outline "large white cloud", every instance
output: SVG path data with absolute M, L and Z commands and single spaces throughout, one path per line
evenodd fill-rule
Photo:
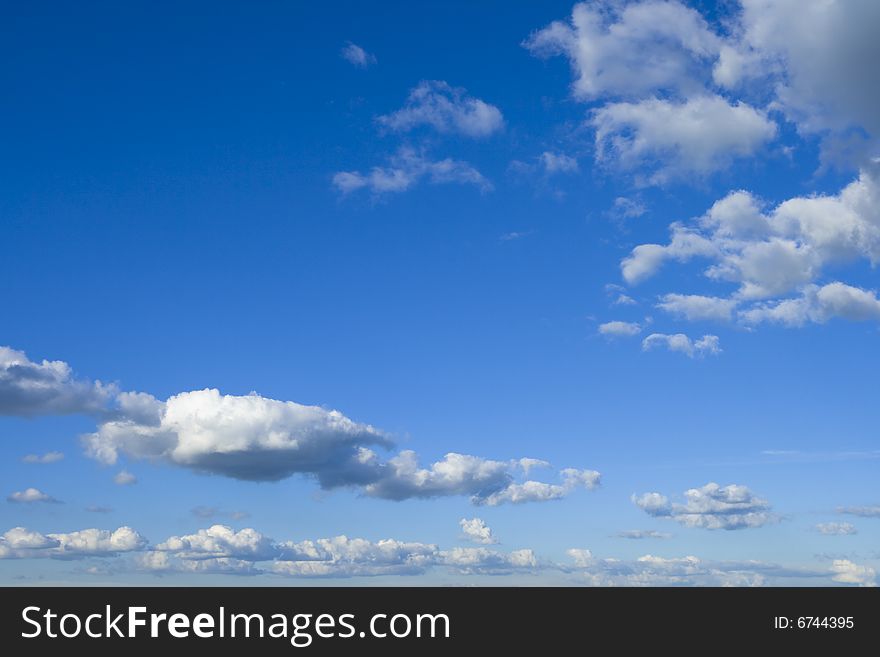
M 92 414 L 101 413 L 115 392 L 115 386 L 103 384 L 99 381 L 91 382 L 74 378 L 70 365 L 60 360 L 35 362 L 30 360 L 25 353 L 5 346 L 0 346 L 0 415 L 26 416 L 72 414 L 79 413 Z
M 562 484 L 517 480 L 517 472 L 524 470 L 522 461 L 499 461 L 452 452 L 427 467 L 420 467 L 416 453 L 406 449 L 384 461 L 370 446 L 392 447 L 391 439 L 374 427 L 353 421 L 337 411 L 267 398 L 254 394 L 243 396 L 222 395 L 215 389 L 179 393 L 162 402 L 142 393 L 120 395 L 115 415 L 83 438 L 87 454 L 106 464 L 114 464 L 120 456 L 164 462 L 203 472 L 256 481 L 278 480 L 298 473 L 315 477 L 323 488 L 354 487 L 369 496 L 393 500 L 459 495 L 469 496 L 474 503 L 491 505 L 558 499 L 581 487 L 590 489 L 598 485 L 599 472 L 570 469 L 561 470 Z
M 537 56 L 563 55 L 569 58 L 575 78 L 572 91 L 576 98 L 587 101 L 608 97 L 639 98 L 659 92 L 673 92 L 679 95 L 688 95 L 703 89 L 707 80 L 708 68 L 716 58 L 721 47 L 721 40 L 710 29 L 700 14 L 676 1 L 651 0 L 635 3 L 604 1 L 575 4 L 570 22 L 557 21 L 533 34 L 524 44 Z
M 719 96 L 700 96 L 681 101 L 651 98 L 637 102 L 610 103 L 594 111 L 591 122 L 596 131 L 597 159 L 636 173 L 638 183 L 661 184 L 674 180 L 703 176 L 725 168 L 736 158 L 752 156 L 776 136 L 777 126 L 764 113 L 742 102 L 732 104 Z
M 485 137 L 504 128 L 503 115 L 497 107 L 477 98 L 468 96 L 464 89 L 456 88 L 443 81 L 423 81 L 411 90 L 404 107 L 388 115 L 380 116 L 377 120 L 380 125 L 395 131 L 408 131 L 420 126 L 428 126 L 441 133 L 455 133 L 470 137 Z
M 658 493 L 650 493 L 632 496 L 633 503 L 651 516 L 672 519 L 687 527 L 733 530 L 754 527 L 760 527 L 776 521 L 777 517 L 770 512 L 770 506 L 768 502 L 754 495 L 747 487 L 739 485 L 720 486 L 714 482 L 704 486 L 687 490 L 684 494 L 685 504 L 670 502 L 668 498 Z
M 727 167 L 734 159 L 752 156 L 777 136 L 777 127 L 766 111 L 750 105 L 744 98 L 728 98 L 730 90 L 713 79 L 713 71 L 724 54 L 729 64 L 734 50 L 723 37 L 711 29 L 700 13 L 675 0 L 644 0 L 640 2 L 604 1 L 575 4 L 569 23 L 557 21 L 532 35 L 525 44 L 536 56 L 566 55 L 574 73 L 573 94 L 579 100 L 594 104 L 588 123 L 596 130 L 597 159 L 633 173 L 640 184 L 660 184 L 706 176 Z
M 466 162 L 447 158 L 440 160 L 433 160 L 424 154 L 408 147 L 403 147 L 391 156 L 388 166 L 376 166 L 367 172 L 353 171 L 339 171 L 333 177 L 333 183 L 339 192 L 346 194 L 363 189 L 368 190 L 375 195 L 403 192 L 423 181 L 433 184 L 443 184 L 452 183 L 474 185 L 484 192 L 493 190 L 492 184 L 476 169 Z
M 861 163 L 868 156 L 877 154 L 880 136 L 880 70 L 872 64 L 880 59 L 880 42 L 876 37 L 876 27 L 880 22 L 880 4 L 872 0 L 829 0 L 821 2 L 804 2 L 800 0 L 741 0 L 742 7 L 737 38 L 729 45 L 716 70 L 716 81 L 731 89 L 741 89 L 759 78 L 768 78 L 774 86 L 777 106 L 805 133 L 817 133 L 823 137 L 825 156 L 839 161 Z

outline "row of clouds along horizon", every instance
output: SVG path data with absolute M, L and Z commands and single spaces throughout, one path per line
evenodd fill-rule
M 215 388 L 179 393 L 162 401 L 144 392 L 120 392 L 117 386 L 75 378 L 69 365 L 61 361 L 31 361 L 24 352 L 0 346 L 0 414 L 30 417 L 39 415 L 84 414 L 97 418 L 97 431 L 81 436 L 85 454 L 106 465 L 114 464 L 122 457 L 176 465 L 198 472 L 254 481 L 275 481 L 297 474 L 313 477 L 322 489 L 353 488 L 368 496 L 391 500 L 464 495 L 480 506 L 561 499 L 578 489 L 594 490 L 600 483 L 600 473 L 593 470 L 566 468 L 559 471 L 556 483 L 525 479 L 533 468 L 548 468 L 551 464 L 539 459 L 496 460 L 452 452 L 424 468 L 413 450 L 402 450 L 384 460 L 374 449 L 394 450 L 392 437 L 370 425 L 356 422 L 335 410 L 266 398 L 254 393 L 244 396 L 223 395 Z M 132 483 L 130 475 L 117 483 Z
M 605 586 L 614 585 L 765 585 L 796 578 L 875 587 L 876 571 L 847 559 L 833 559 L 829 568 L 789 568 L 771 563 L 752 561 L 735 562 L 707 561 L 691 556 L 668 558 L 648 554 L 631 561 L 595 557 L 589 549 L 575 548 L 565 551 L 570 561 L 564 564 L 540 558 L 529 548 L 504 552 L 484 547 L 454 547 L 443 551 L 435 544 L 384 539 L 374 542 L 342 535 L 331 538 L 299 541 L 276 541 L 252 528 L 237 530 L 219 523 L 191 534 L 175 535 L 153 546 L 130 526 L 111 530 L 89 529 L 66 533 L 44 534 L 16 526 L 0 536 L 0 559 L 29 559 L 86 560 L 110 562 L 89 567 L 87 573 L 106 576 L 123 570 L 128 573 L 171 574 L 271 575 L 300 578 L 336 578 L 422 575 L 438 567 L 456 575 L 527 575 L 556 570 L 578 584 Z M 466 535 L 478 527 L 476 543 L 492 532 L 478 518 L 460 521 Z

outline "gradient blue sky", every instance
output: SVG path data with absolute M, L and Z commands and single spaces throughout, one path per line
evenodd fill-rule
M 564 487 L 554 500 L 477 506 L 461 490 L 394 500 L 371 496 L 359 484 L 324 490 L 307 473 L 272 481 L 247 481 L 125 452 L 109 466 L 86 454 L 80 437 L 107 420 L 114 392 L 100 409 L 22 408 L 14 367 L 0 374 L 0 533 L 19 526 L 43 536 L 131 526 L 142 538 L 127 549 L 66 550 L 57 537 L 27 545 L 8 535 L 0 546 L 0 583 L 162 583 L 872 584 L 880 567 L 877 416 L 878 286 L 872 263 L 880 259 L 878 79 L 875 38 L 880 5 L 855 3 L 590 2 L 573 10 L 572 2 L 184 3 L 20 4 L 7 10 L 0 40 L 0 130 L 1 342 L 34 363 L 62 360 L 74 369 L 58 388 L 100 381 L 158 398 L 206 389 L 320 406 L 385 431 L 395 444 L 382 458 L 413 449 L 424 468 L 452 452 L 505 462 L 529 456 L 553 465 L 509 475 Z M 322 580 L 269 572 L 282 557 L 258 560 L 222 547 L 192 555 L 159 544 L 215 525 L 253 529 L 273 543 L 345 536 L 438 546 L 423 563 L 398 554 L 371 571 L 362 553 L 320 557 Z M 460 519 L 482 518 L 499 542 L 478 546 L 463 533 Z M 669 244 L 674 227 L 698 246 L 660 248 L 662 266 L 634 247 Z M 595 488 L 561 483 L 561 468 L 600 472 Z M 732 487 L 685 510 L 685 492 L 711 483 Z M 738 189 L 740 203 L 713 224 L 709 208 Z M 4 501 L 31 487 L 58 501 Z M 24 456 L 63 452 L 55 463 L 26 463 Z M 655 508 L 638 496 L 654 491 L 668 499 Z M 662 537 L 622 538 L 630 529 L 659 532 Z M 138 480 L 126 486 L 113 481 L 123 469 Z M 626 261 L 643 267 L 644 275 L 627 275 Z M 252 573 L 233 579 L 223 568 Z

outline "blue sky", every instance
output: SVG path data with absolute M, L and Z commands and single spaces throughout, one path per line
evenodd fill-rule
M 756 584 L 873 585 L 880 565 L 875 384 L 879 311 L 875 264 L 880 258 L 880 103 L 872 26 L 880 19 L 877 3 L 645 2 L 405 3 L 316 5 L 213 3 L 16 7 L 3 27 L 0 219 L 4 297 L 0 357 L 0 583 L 189 584 Z

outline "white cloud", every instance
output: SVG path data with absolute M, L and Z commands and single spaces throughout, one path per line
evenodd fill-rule
M 445 565 L 451 567 L 457 572 L 465 574 L 488 574 L 493 575 L 507 574 L 517 571 L 531 571 L 538 567 L 538 562 L 534 552 L 530 549 L 515 550 L 509 553 L 502 553 L 486 548 L 455 548 L 440 553 L 440 561 Z
M 328 539 L 295 543 L 289 542 L 280 544 L 281 556 L 271 566 L 271 571 L 280 575 L 299 577 L 338 577 L 421 574 L 438 562 L 439 552 L 436 545 L 384 539 L 374 543 L 363 539 L 350 539 L 344 535 Z
M 390 439 L 376 428 L 350 420 L 338 411 L 265 398 L 254 393 L 246 396 L 222 395 L 215 389 L 179 393 L 162 402 L 147 395 L 131 396 L 120 401 L 120 409 L 131 408 L 134 416 L 128 418 L 122 410 L 83 438 L 87 454 L 106 464 L 114 464 L 120 455 L 169 463 L 199 471 L 252 481 L 275 481 L 298 473 L 315 477 L 322 488 L 353 487 L 372 497 L 396 500 L 456 495 L 468 495 L 476 505 L 559 499 L 582 485 L 591 488 L 586 479 L 599 473 L 569 469 L 561 471 L 563 485 L 529 482 L 517 483 L 513 474 L 524 466 L 521 461 L 495 461 L 481 457 L 450 452 L 427 468 L 420 468 L 416 453 L 406 449 L 384 462 L 369 446 L 392 447 Z
M 19 527 L 11 529 L 0 537 L 0 558 L 39 558 L 72 559 L 88 557 L 111 557 L 122 553 L 142 550 L 146 545 L 146 540 L 132 528 L 123 526 L 113 531 L 96 529 L 87 529 L 66 533 L 51 533 L 46 535 Z
M 468 163 L 448 158 L 441 160 L 432 160 L 410 148 L 399 149 L 390 159 L 389 166 L 385 167 L 374 166 L 369 172 L 349 171 L 338 172 L 333 177 L 333 185 L 344 195 L 364 188 L 376 195 L 405 192 L 423 180 L 431 184 L 446 184 L 450 183 L 474 185 L 484 192 L 492 191 L 493 186 L 483 175 Z
M 51 451 L 41 455 L 35 454 L 28 454 L 22 458 L 22 462 L 30 464 L 48 464 L 60 461 L 64 458 L 64 454 L 57 451 Z
M 727 321 L 731 319 L 733 311 L 737 304 L 735 300 L 722 298 L 697 295 L 687 295 L 671 293 L 663 295 L 657 307 L 665 311 L 691 321 L 707 320 L 718 321 Z
M 867 587 L 872 587 L 876 586 L 876 573 L 874 569 L 870 567 L 856 564 L 851 561 L 843 559 L 837 559 L 832 562 L 833 581 Z
M 495 106 L 467 95 L 465 89 L 455 88 L 443 81 L 424 81 L 411 90 L 404 107 L 391 114 L 378 117 L 379 124 L 393 131 L 408 131 L 420 126 L 429 126 L 441 133 L 454 133 L 476 138 L 488 136 L 504 128 L 504 120 L 501 111 Z
M 670 538 L 671 534 L 654 530 L 625 530 L 617 533 L 617 537 L 636 540 L 653 538 L 660 539 Z
M 838 282 L 834 282 L 823 286 L 810 285 L 804 288 L 800 297 L 769 303 L 758 304 L 741 313 L 741 319 L 748 324 L 757 324 L 763 322 L 772 322 L 784 324 L 788 326 L 801 326 L 808 322 L 823 323 L 834 317 L 839 317 L 853 321 L 880 320 L 880 301 L 875 292 L 861 289 Z
M 858 533 L 854 525 L 845 522 L 841 523 L 837 522 L 830 522 L 828 523 L 820 523 L 815 526 L 816 531 L 823 535 L 853 535 Z
M 217 390 L 206 389 L 174 395 L 164 402 L 153 400 L 159 412 L 148 423 L 136 418 L 121 417 L 102 423 L 97 432 L 83 437 L 88 455 L 108 464 L 115 463 L 120 453 L 131 457 L 166 461 L 197 470 L 250 480 L 277 480 L 298 472 L 318 474 L 327 485 L 332 484 L 336 478 L 346 478 L 346 472 L 356 479 L 356 473 L 369 471 L 372 466 L 359 449 L 368 444 L 389 445 L 388 438 L 371 426 L 354 422 L 337 411 L 265 398 L 255 394 L 244 396 L 221 395 Z
M 611 213 L 614 217 L 625 219 L 637 218 L 644 215 L 647 211 L 646 206 L 640 200 L 624 197 L 616 197 L 614 201 Z
M 121 486 L 130 485 L 137 483 L 137 477 L 124 469 L 116 474 L 113 478 L 114 483 Z
M 677 222 L 670 225 L 671 238 L 667 245 L 641 244 L 620 262 L 623 278 L 632 285 L 651 277 L 668 261 L 684 262 L 698 257 L 710 262 L 704 273 L 710 280 L 738 285 L 738 289 L 727 299 L 733 307 L 753 303 L 739 312 L 739 319 L 750 324 L 771 320 L 796 327 L 808 321 L 823 322 L 836 316 L 852 319 L 877 319 L 880 314 L 880 303 L 874 293 L 838 281 L 819 286 L 816 282 L 826 268 L 864 260 L 873 265 L 880 262 L 880 162 L 863 169 L 859 177 L 834 195 L 815 195 L 791 198 L 766 211 L 761 202 L 744 190 L 733 192 L 715 203 L 707 213 L 689 225 Z M 800 298 L 779 298 L 796 291 Z
M 476 517 L 471 519 L 462 518 L 459 523 L 461 527 L 464 537 L 475 543 L 484 544 L 494 544 L 498 542 L 491 529 L 482 519 Z
M 647 351 L 661 347 L 673 352 L 680 352 L 691 358 L 708 354 L 715 355 L 721 353 L 719 338 L 714 335 L 704 335 L 701 339 L 693 340 L 685 334 L 670 334 L 653 333 L 645 338 L 642 343 L 642 350 Z
M 195 534 L 171 537 L 156 546 L 155 551 L 173 553 L 183 559 L 195 560 L 213 558 L 228 558 L 255 561 L 268 560 L 277 556 L 279 552 L 272 540 L 252 528 L 245 528 L 237 532 L 228 526 L 217 524 L 207 529 L 200 530 Z
M 356 67 L 365 69 L 377 62 L 376 57 L 366 51 L 359 45 L 350 42 L 342 48 L 340 53 L 341 57 Z
M 545 151 L 539 157 L 542 166 L 546 173 L 550 174 L 561 173 L 575 173 L 579 171 L 578 161 L 575 158 L 562 153 L 556 153 Z
M 637 323 L 621 321 L 611 321 L 599 325 L 598 329 L 600 334 L 608 336 L 634 336 L 641 332 L 641 326 Z
M 721 44 L 699 13 L 676 2 L 650 1 L 624 4 L 615 2 L 580 3 L 574 6 L 570 23 L 557 21 L 532 35 L 524 44 L 537 56 L 563 55 L 569 58 L 575 78 L 572 91 L 576 98 L 587 101 L 610 96 L 636 98 L 663 91 L 686 95 L 702 88 L 704 75 L 702 70 L 715 59 Z
M 880 52 L 875 27 L 880 21 L 880 5 L 874 1 L 804 3 L 798 0 L 743 0 L 739 40 L 731 46 L 729 62 L 722 62 L 718 78 L 727 87 L 745 86 L 751 79 L 769 77 L 776 90 L 777 104 L 803 133 L 814 133 L 823 136 L 825 157 L 858 162 L 877 148 L 880 135 L 880 116 L 877 111 L 880 101 L 880 72 L 872 63 L 880 59 Z
M 21 491 L 14 492 L 7 497 L 7 501 L 15 503 L 26 503 L 28 504 L 37 502 L 54 503 L 59 503 L 59 500 L 52 497 L 36 488 L 31 487 Z
M 759 527 L 777 521 L 776 516 L 769 512 L 770 506 L 768 502 L 754 495 L 747 487 L 739 485 L 730 485 L 722 487 L 715 483 L 709 483 L 702 487 L 687 490 L 684 494 L 685 504 L 672 503 L 664 496 L 658 493 L 648 493 L 640 496 L 632 495 L 632 502 L 651 516 L 672 519 L 687 527 L 733 530 L 754 527 Z
M 69 365 L 62 361 L 32 362 L 24 352 L 0 346 L 0 415 L 26 416 L 72 414 L 79 413 L 94 414 L 102 412 L 115 391 L 115 387 L 104 385 L 100 381 L 92 382 L 75 379 Z
M 495 506 L 505 503 L 519 504 L 529 502 L 541 502 L 562 499 L 578 488 L 593 490 L 599 486 L 601 478 L 600 473 L 592 470 L 579 470 L 571 468 L 561 470 L 562 484 L 552 484 L 535 481 L 526 481 L 522 483 L 513 483 L 484 497 L 480 496 L 474 499 L 475 503 Z
M 679 102 L 653 98 L 640 101 L 608 104 L 594 111 L 591 123 L 596 130 L 597 159 L 629 171 L 638 170 L 641 183 L 662 184 L 673 180 L 707 175 L 727 167 L 734 158 L 751 156 L 776 136 L 776 125 L 763 113 L 744 103 L 730 104 L 720 96 L 701 96 Z M 645 166 L 651 169 L 643 181 Z

